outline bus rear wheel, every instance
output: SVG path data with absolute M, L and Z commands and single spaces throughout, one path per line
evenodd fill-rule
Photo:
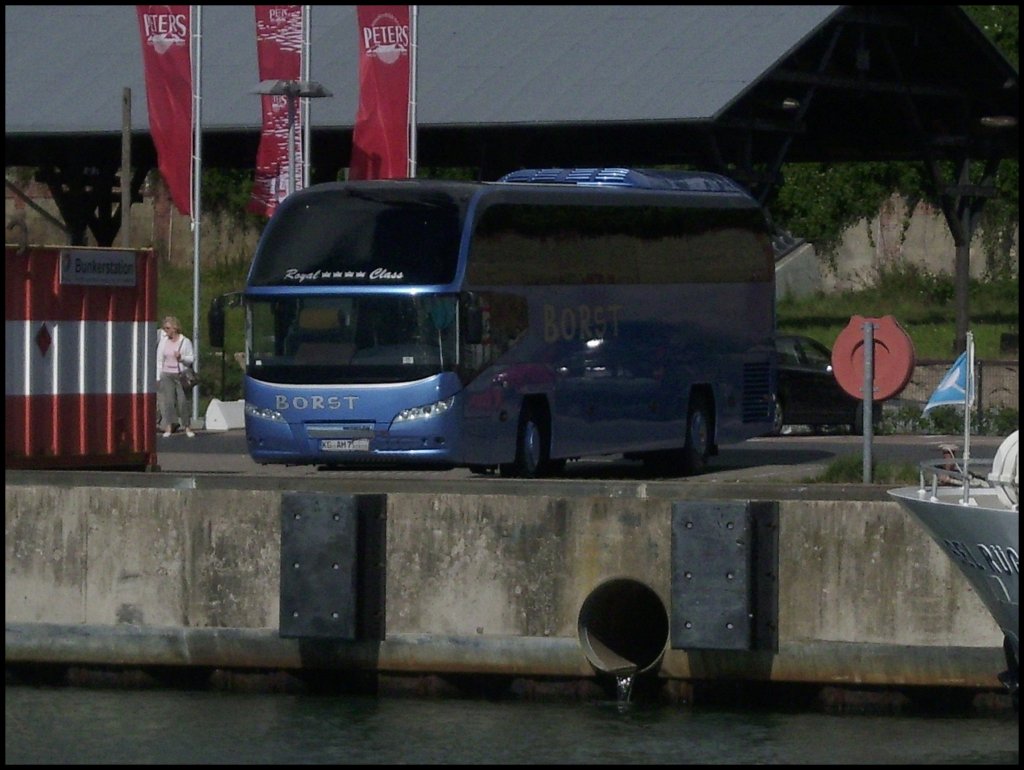
M 682 472 L 687 475 L 692 475 L 702 472 L 706 467 L 708 458 L 711 452 L 711 416 L 710 407 L 704 397 L 696 396 L 691 402 L 688 414 L 686 431 L 685 444 L 682 453 Z
M 785 424 L 785 407 L 782 399 L 778 399 L 775 406 L 775 410 L 773 420 L 773 425 L 771 435 L 776 436 L 782 435 L 782 431 Z

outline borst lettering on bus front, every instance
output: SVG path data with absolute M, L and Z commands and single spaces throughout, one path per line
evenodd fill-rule
M 544 307 L 544 338 L 546 342 L 599 339 L 618 336 L 618 321 L 621 305 L 600 306 L 582 305 L 558 309 L 547 303 Z
M 339 410 L 346 406 L 350 410 L 354 410 L 359 396 L 331 396 L 327 397 L 321 396 L 295 396 L 290 398 L 285 395 L 277 394 L 275 398 L 275 410 L 282 412 L 292 408 L 302 410 L 306 409 L 321 410 Z

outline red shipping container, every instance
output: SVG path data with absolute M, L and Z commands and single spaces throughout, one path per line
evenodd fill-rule
M 5 408 L 6 424 L 5 467 L 20 469 L 151 469 L 156 467 L 155 436 L 156 429 L 155 352 L 157 341 L 156 295 L 157 271 L 154 251 L 75 247 L 30 247 L 23 249 L 7 246 L 5 257 Z

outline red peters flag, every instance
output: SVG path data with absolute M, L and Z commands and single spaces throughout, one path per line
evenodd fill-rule
M 375 179 L 408 177 L 409 156 L 410 58 L 412 54 L 410 32 L 410 6 L 357 6 L 360 56 L 359 67 L 359 104 L 353 134 L 353 143 L 349 174 L 349 179 Z
M 168 187 L 176 208 L 183 214 L 192 214 L 192 153 L 193 127 L 190 6 L 142 5 L 136 7 L 142 44 L 150 131 L 157 151 L 159 169 Z
M 288 191 L 289 162 L 288 151 L 289 116 L 288 97 L 264 95 L 262 99 L 262 133 L 257 155 L 255 180 L 248 211 L 270 217 Z M 301 76 L 301 62 L 303 38 L 302 21 L 302 6 L 257 6 L 255 7 L 257 51 L 260 80 L 283 80 L 298 81 Z M 296 170 L 303 167 L 303 154 L 300 110 L 296 108 L 294 132 Z M 302 188 L 302 174 L 293 174 L 296 189 Z

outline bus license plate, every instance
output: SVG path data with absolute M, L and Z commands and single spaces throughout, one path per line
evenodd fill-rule
M 343 452 L 348 451 L 369 451 L 369 438 L 362 438 L 360 439 L 324 439 L 320 441 L 320 447 L 321 451 Z

